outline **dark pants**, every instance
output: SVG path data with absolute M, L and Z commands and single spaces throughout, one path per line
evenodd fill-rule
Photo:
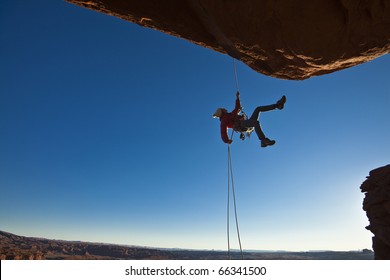
M 271 104 L 273 105 L 261 106 L 257 107 L 254 111 L 249 119 L 242 121 L 241 125 L 246 128 L 249 128 L 254 127 L 257 135 L 260 140 L 264 140 L 266 137 L 263 132 L 261 128 L 260 123 L 258 120 L 260 113 L 260 112 L 264 112 L 269 111 L 276 109 L 276 105 L 275 104 Z

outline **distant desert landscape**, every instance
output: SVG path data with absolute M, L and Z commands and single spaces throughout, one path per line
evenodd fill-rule
M 166 249 L 131 246 L 75 241 L 70 241 L 56 240 L 41 238 L 19 236 L 8 232 L 0 231 L 0 256 L 1 260 L 136 260 L 207 260 L 229 259 L 226 251 L 206 250 Z M 365 249 L 358 251 L 320 251 L 298 252 L 276 251 L 244 251 L 244 259 L 253 260 L 360 260 L 369 260 L 374 259 L 374 254 L 372 250 Z M 241 259 L 239 251 L 231 253 L 232 259 Z

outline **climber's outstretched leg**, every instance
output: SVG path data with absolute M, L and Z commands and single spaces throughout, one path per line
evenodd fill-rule
M 254 127 L 256 133 L 258 137 L 261 142 L 261 147 L 265 147 L 270 146 L 275 144 L 276 142 L 275 140 L 271 140 L 266 137 L 261 128 L 260 122 L 258 120 L 260 113 L 261 112 L 265 112 L 270 111 L 275 109 L 279 109 L 280 110 L 284 108 L 284 105 L 286 101 L 286 97 L 284 95 L 282 98 L 277 101 L 277 103 L 269 105 L 263 106 L 258 106 L 254 111 L 249 119 L 243 122 L 243 126 L 248 127 Z
M 286 101 L 286 97 L 285 96 L 281 96 L 283 97 L 277 101 L 277 103 L 269 105 L 264 106 L 260 106 L 256 108 L 250 118 L 251 119 L 257 120 L 259 117 L 260 112 L 265 112 L 270 111 L 275 109 L 279 109 L 280 110 L 284 108 L 284 105 Z

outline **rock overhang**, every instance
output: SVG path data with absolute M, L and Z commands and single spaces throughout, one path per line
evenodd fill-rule
M 380 0 L 363 1 L 347 0 L 316 0 L 306 1 L 292 0 L 286 1 L 264 0 L 230 0 L 136 0 L 132 1 L 114 0 L 65 0 L 67 1 L 100 12 L 118 17 L 141 26 L 154 29 L 189 41 L 196 44 L 231 56 L 241 61 L 259 73 L 280 79 L 301 80 L 342 70 L 371 60 L 390 52 L 390 1 Z

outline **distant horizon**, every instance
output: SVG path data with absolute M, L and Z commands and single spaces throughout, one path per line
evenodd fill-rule
M 227 252 L 227 249 L 209 249 L 205 248 L 203 249 L 181 248 L 171 247 L 173 248 L 165 247 L 158 247 L 143 245 L 126 244 L 106 242 L 91 241 L 81 240 L 71 240 L 57 239 L 48 237 L 34 236 L 29 236 L 17 234 L 11 232 L 5 231 L 0 229 L 0 232 L 2 232 L 20 237 L 39 239 L 54 241 L 82 243 L 86 243 L 107 245 L 111 245 L 127 247 L 142 248 L 148 249 L 167 250 L 178 250 L 201 251 L 208 251 Z M 280 249 L 276 250 L 249 249 L 243 248 L 243 252 L 275 252 L 273 253 L 282 252 L 280 253 L 287 252 L 360 252 L 366 250 L 373 252 L 373 250 L 368 248 L 357 249 L 345 250 L 320 250 L 322 249 L 314 250 L 309 250 L 293 251 Z M 231 248 L 230 251 L 235 252 L 240 252 L 240 248 Z

